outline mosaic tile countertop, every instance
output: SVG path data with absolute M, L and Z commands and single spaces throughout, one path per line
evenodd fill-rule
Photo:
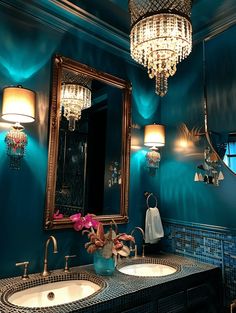
M 30 279 L 26 281 L 22 281 L 21 277 L 9 278 L 0 280 L 0 313 L 50 313 L 77 312 L 86 313 L 109 312 L 123 312 L 130 307 L 129 304 L 135 301 L 138 305 L 148 299 L 152 299 L 154 290 L 156 296 L 160 291 L 160 295 L 163 291 L 177 288 L 177 283 L 182 284 L 186 281 L 189 282 L 191 277 L 197 277 L 206 275 L 217 270 L 218 268 L 209 264 L 201 263 L 189 258 L 170 254 L 166 255 L 162 254 L 154 258 L 149 257 L 147 258 L 131 259 L 122 262 L 128 263 L 133 262 L 144 262 L 151 263 L 151 262 L 174 266 L 177 271 L 173 274 L 161 277 L 140 277 L 123 274 L 116 270 L 112 276 L 103 276 L 95 275 L 92 265 L 81 266 L 72 268 L 70 273 L 66 274 L 61 270 L 55 270 L 48 278 L 42 278 L 40 274 L 31 274 Z M 83 299 L 65 304 L 51 307 L 41 308 L 27 308 L 14 305 L 8 302 L 8 296 L 17 291 L 21 290 L 41 284 L 64 280 L 77 279 L 86 279 L 87 276 L 93 282 L 100 284 L 101 290 L 93 295 Z M 123 308 L 120 311 L 118 308 Z

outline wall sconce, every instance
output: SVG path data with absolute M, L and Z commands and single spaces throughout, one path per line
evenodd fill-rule
M 7 145 L 7 153 L 10 158 L 10 168 L 15 169 L 20 169 L 20 162 L 24 155 L 25 151 L 25 147 L 27 144 L 27 136 L 23 131 L 24 127 L 19 123 L 29 123 L 35 121 L 35 112 L 36 94 L 33 90 L 26 89 L 19 85 L 20 86 L 14 87 L 7 87 L 3 89 L 2 114 L 2 118 L 7 121 L 14 122 L 15 123 L 5 137 L 5 141 Z
M 91 105 L 91 90 L 87 87 L 79 84 L 71 83 L 63 83 L 61 89 L 61 109 L 63 106 L 63 114 L 69 122 L 68 128 L 71 132 L 75 130 L 75 123 L 81 116 L 81 112 L 82 110 L 90 107 Z
M 205 173 L 203 174 L 196 172 L 194 177 L 194 181 L 199 182 L 204 182 L 207 184 L 211 184 L 215 186 L 219 186 L 219 182 L 220 180 L 224 180 L 224 176 L 222 172 L 219 169 L 221 165 L 220 164 L 217 154 L 208 147 L 206 147 L 204 153 L 204 163 L 198 166 L 197 168 L 203 171 Z
M 161 158 L 160 153 L 158 147 L 163 147 L 165 144 L 165 126 L 158 124 L 153 124 L 151 125 L 146 125 L 144 131 L 144 145 L 150 147 L 150 151 L 147 152 L 146 157 L 146 165 L 148 169 L 149 167 L 149 172 L 153 175 L 155 174 L 156 170 L 156 168 L 159 168 L 159 163 Z

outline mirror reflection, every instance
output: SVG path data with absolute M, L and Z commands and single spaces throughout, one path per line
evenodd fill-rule
M 125 81 L 105 73 L 99 72 L 77 62 L 61 56 L 56 56 L 54 62 L 52 98 L 52 105 L 50 115 L 50 130 L 47 193 L 45 215 L 45 228 L 64 228 L 72 226 L 68 216 L 77 213 L 92 213 L 97 215 L 99 220 L 107 224 L 113 219 L 119 223 L 127 222 L 128 218 L 128 194 L 129 164 L 130 126 L 130 85 Z
M 226 166 L 233 172 L 236 173 L 236 108 L 235 104 L 236 94 L 235 84 L 236 76 L 236 64 L 235 60 L 236 46 L 236 42 L 231 38 L 234 38 L 236 34 L 236 25 L 230 28 L 212 38 L 206 40 L 204 44 L 205 48 L 205 75 L 206 97 L 206 115 L 207 129 L 212 146 Z

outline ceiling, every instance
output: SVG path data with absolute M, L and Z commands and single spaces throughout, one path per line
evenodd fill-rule
M 49 0 L 45 1 L 32 0 L 26 3 L 25 0 L 15 0 L 11 2 L 7 0 L 0 0 L 0 6 L 13 7 L 26 13 L 50 25 L 54 28 L 77 35 L 83 35 L 85 39 L 101 46 L 106 49 L 108 48 L 110 52 L 124 57 L 131 62 L 130 53 L 129 35 L 130 31 L 130 16 L 128 8 L 128 0 Z M 236 22 L 236 0 L 193 0 L 192 12 L 191 19 L 193 27 L 193 41 L 196 43 L 228 27 Z
M 92 6 L 91 1 L 85 0 L 69 0 L 68 2 L 72 3 L 78 7 L 86 11 L 121 31 L 128 34 L 130 29 L 129 22 L 128 4 L 128 0 L 92 0 Z
M 92 0 L 92 6 L 91 1 L 85 0 L 71 0 L 67 1 L 81 8 L 105 22 L 111 25 L 115 28 L 129 35 L 130 29 L 130 18 L 128 10 L 128 0 Z M 192 14 L 191 18 L 193 27 L 193 34 L 198 33 L 204 29 L 209 27 L 217 22 L 221 18 L 227 15 L 231 14 L 232 8 L 236 9 L 235 8 L 235 0 L 194 0 L 192 8 Z

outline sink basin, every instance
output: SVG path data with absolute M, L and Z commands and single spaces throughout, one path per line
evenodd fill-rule
M 134 259 L 133 263 L 132 261 L 127 263 L 129 264 L 124 263 L 120 265 L 117 266 L 118 271 L 119 271 L 124 274 L 128 275 L 144 277 L 161 277 L 169 275 L 176 273 L 179 269 L 176 265 L 165 264 L 165 262 L 159 263 L 162 262 L 157 259 L 153 258 L 139 258 L 138 260 Z
M 100 286 L 92 282 L 84 280 L 68 280 L 70 281 L 65 281 L 47 284 L 29 288 L 25 290 L 17 292 L 8 298 L 8 301 L 13 304 L 20 306 L 29 307 L 47 307 L 66 303 L 75 301 L 80 300 L 93 294 L 101 288 Z
M 132 265 L 128 265 L 121 268 L 118 270 L 121 272 L 128 275 L 138 276 L 153 277 L 157 277 L 169 275 L 175 273 L 177 270 L 174 268 L 170 266 L 161 264 L 134 264 Z
M 41 278 L 34 281 L 29 279 L 27 282 L 21 283 L 17 286 L 14 286 L 6 292 L 5 297 L 4 297 L 7 303 L 22 307 L 30 308 L 53 307 L 51 306 L 66 304 L 75 301 L 81 300 L 96 294 L 106 286 L 103 280 L 93 275 L 86 273 L 74 273 L 65 275 L 51 276 L 47 278 Z

